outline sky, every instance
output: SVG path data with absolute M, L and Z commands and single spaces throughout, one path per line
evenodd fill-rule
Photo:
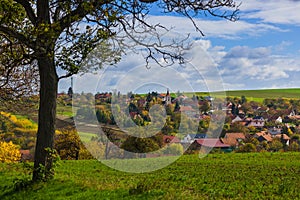
M 193 44 L 191 49 L 187 54 L 189 62 L 184 67 L 176 65 L 166 68 L 161 68 L 153 64 L 150 69 L 146 69 L 143 55 L 132 52 L 123 57 L 120 63 L 115 67 L 108 66 L 96 75 L 89 74 L 74 77 L 75 82 L 74 87 L 75 92 L 94 92 L 112 90 L 143 92 L 147 92 L 151 90 L 162 92 L 168 88 L 172 91 L 212 91 L 258 89 L 273 88 L 300 88 L 300 43 L 299 39 L 300 31 L 300 1 L 294 0 L 250 0 L 241 2 L 238 22 L 233 22 L 222 19 L 201 15 L 194 20 L 205 35 L 203 38 L 195 29 L 190 20 L 182 16 L 166 15 L 155 11 L 150 13 L 147 20 L 151 23 L 160 23 L 173 31 L 163 36 L 164 41 L 183 38 L 190 34 L 190 40 Z M 67 91 L 70 85 L 70 79 L 62 80 L 59 86 L 59 91 Z

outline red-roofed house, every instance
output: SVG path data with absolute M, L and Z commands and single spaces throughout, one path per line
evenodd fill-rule
M 170 136 L 164 135 L 163 138 L 163 143 L 166 144 L 176 143 L 180 143 L 179 137 L 178 139 L 176 136 Z
M 268 133 L 264 131 L 260 131 L 262 132 L 255 133 L 254 137 L 258 139 L 259 142 L 265 141 L 270 142 L 272 141 L 272 138 L 271 134 Z
M 280 138 L 282 141 L 283 139 L 283 142 L 287 145 L 291 144 L 290 143 L 290 137 L 288 135 L 284 134 L 277 134 L 273 137 Z
M 193 118 L 198 114 L 200 113 L 196 111 L 198 110 L 193 109 L 192 106 L 180 106 L 180 111 L 181 113 L 185 113 L 188 117 Z
M 199 150 L 202 148 L 200 147 L 216 148 L 220 149 L 224 151 L 226 151 L 231 150 L 231 146 L 227 144 L 225 144 L 218 138 L 206 138 L 204 139 L 198 139 L 196 140 L 190 145 L 189 150 Z
M 221 139 L 224 144 L 227 144 L 233 147 L 238 147 L 241 142 L 245 140 L 245 134 L 243 133 L 226 133 L 226 135 Z

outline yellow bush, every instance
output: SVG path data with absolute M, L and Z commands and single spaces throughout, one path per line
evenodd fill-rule
M 0 142 L 0 162 L 7 162 L 5 163 L 18 162 L 21 158 L 21 154 L 18 146 L 14 144 L 10 141 L 11 142 Z
M 37 127 L 37 125 L 32 123 L 30 120 L 26 119 L 20 119 L 16 121 L 15 124 L 17 126 L 22 128 L 31 129 L 36 129 Z
M 4 116 L 10 120 L 11 122 L 16 123 L 18 121 L 15 115 L 13 115 L 9 113 L 4 112 L 0 112 L 0 114 Z

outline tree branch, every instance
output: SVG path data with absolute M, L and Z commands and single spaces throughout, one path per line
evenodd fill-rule
M 66 28 L 70 26 L 73 22 L 78 21 L 78 18 L 82 18 L 89 13 L 85 10 L 83 5 L 81 2 L 76 9 L 72 11 L 71 12 L 60 19 L 59 22 L 61 30 L 62 31 Z
M 31 22 L 34 26 L 36 26 L 37 18 L 29 2 L 30 1 L 24 0 L 16 0 L 14 1 L 22 5 L 25 10 L 28 17 Z
M 71 12 L 60 19 L 59 22 L 61 30 L 62 31 L 66 28 L 71 26 L 71 24 L 83 18 L 87 15 L 92 13 L 97 10 L 97 9 L 103 5 L 110 3 L 111 3 L 111 0 L 105 0 L 99 1 L 95 0 L 97 1 L 90 1 L 89 4 L 91 5 L 87 5 L 88 2 L 85 1 L 83 4 L 83 2 L 79 3 L 76 9 L 71 11 Z
M 16 32 L 16 31 L 9 28 L 8 27 L 0 26 L 0 33 L 2 32 L 4 34 L 14 38 L 18 40 L 27 46 L 32 49 L 35 49 L 35 42 L 34 42 L 30 40 L 22 34 L 18 32 Z
M 71 73 L 68 73 L 64 75 L 63 75 L 58 78 L 59 80 L 70 77 L 75 74 Z

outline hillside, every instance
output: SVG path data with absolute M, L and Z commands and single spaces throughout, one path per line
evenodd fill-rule
M 225 91 L 226 96 L 233 97 L 238 97 L 245 96 L 248 100 L 253 101 L 261 102 L 266 98 L 280 98 L 295 99 L 300 98 L 300 88 L 288 88 L 286 89 L 270 89 L 250 90 L 233 90 Z M 224 93 L 216 92 L 209 93 L 207 92 L 196 92 L 197 95 L 201 96 L 205 96 L 209 95 L 218 97 L 219 96 Z

